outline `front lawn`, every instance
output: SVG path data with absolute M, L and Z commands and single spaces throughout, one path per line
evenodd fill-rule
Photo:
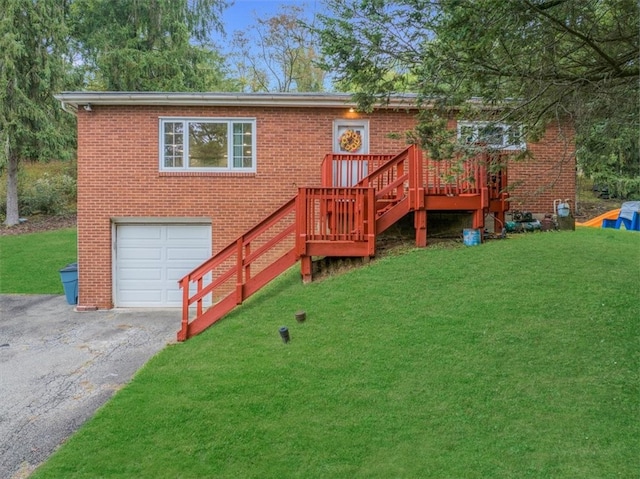
M 59 271 L 70 263 L 76 262 L 77 254 L 77 240 L 76 227 L 52 231 L 17 235 L 0 236 L 0 293 L 41 294 L 63 294 L 63 288 Z
M 573 478 L 638 477 L 640 436 L 639 350 L 640 234 L 623 231 L 586 228 L 575 232 L 530 234 L 474 247 L 421 249 L 382 259 L 365 267 L 309 285 L 300 284 L 298 270 L 291 270 L 201 336 L 163 350 L 40 469 L 32 478 L 426 478 Z M 292 342 L 284 345 L 277 332 L 283 324 L 289 327 Z M 296 324 L 294 312 L 305 309 L 308 320 Z

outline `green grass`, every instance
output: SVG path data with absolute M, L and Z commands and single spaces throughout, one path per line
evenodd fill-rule
M 76 261 L 77 256 L 76 243 L 76 228 L 72 228 L 48 232 L 19 235 L 0 236 L 0 293 L 41 294 L 63 294 L 63 287 L 60 277 L 59 270 L 68 264 Z
M 428 248 L 386 258 L 346 274 L 308 285 L 300 284 L 297 271 L 290 271 L 209 330 L 186 343 L 170 346 L 155 357 L 36 473 L 33 478 L 413 478 L 636 478 L 640 467 L 639 349 L 640 235 L 624 231 L 589 229 L 574 232 L 532 234 L 469 248 Z M 292 342 L 283 345 L 277 332 L 281 325 L 289 326 Z M 300 309 L 307 311 L 307 322 L 296 324 L 293 314 Z

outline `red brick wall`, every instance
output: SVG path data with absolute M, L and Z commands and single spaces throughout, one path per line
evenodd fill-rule
M 574 133 L 572 129 L 566 125 L 556 123 L 549 126 L 543 138 L 538 143 L 528 143 L 527 148 L 532 157 L 521 160 L 510 161 L 508 172 L 509 185 L 514 189 L 510 192 L 511 200 L 511 210 L 527 211 L 537 214 L 553 213 L 553 202 L 557 199 L 569 199 L 571 205 L 575 205 L 576 185 L 576 171 Z
M 93 105 L 91 113 L 79 108 L 78 115 L 78 221 L 80 306 L 106 308 L 112 307 L 112 219 L 122 217 L 178 217 L 201 218 L 212 222 L 213 252 L 219 250 L 295 194 L 298 186 L 320 186 L 320 166 L 324 155 L 332 150 L 333 121 L 337 119 L 369 118 L 370 153 L 386 154 L 399 152 L 405 147 L 404 140 L 389 139 L 386 133 L 404 131 L 412 127 L 414 119 L 411 113 L 385 111 L 359 116 L 344 109 L 306 108 L 192 107 L 134 107 Z M 251 174 L 169 173 L 159 171 L 159 117 L 233 117 L 256 118 L 257 171 Z M 575 191 L 574 167 L 572 142 L 557 138 L 557 129 L 548 132 L 542 143 L 530 146 L 537 160 L 511 166 L 509 177 L 525 183 L 512 193 L 522 201 L 522 209 L 543 213 L 551 210 L 554 198 L 573 198 Z M 539 186 L 544 188 L 540 194 L 535 193 Z

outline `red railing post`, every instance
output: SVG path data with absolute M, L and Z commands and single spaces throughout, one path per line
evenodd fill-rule
M 486 153 L 481 161 L 477 162 L 476 183 L 477 187 L 481 189 L 481 203 L 483 208 L 489 208 L 490 196 L 490 186 L 488 182 L 487 166 L 489 161 L 489 157 Z
M 407 153 L 408 155 L 408 166 L 409 170 L 408 179 L 408 190 L 409 209 L 412 211 L 418 209 L 420 204 L 419 193 L 420 178 L 421 174 L 418 162 L 418 157 L 417 152 L 419 151 L 416 145 L 411 145 Z
M 183 301 L 182 310 L 181 328 L 177 334 L 177 341 L 185 341 L 188 337 L 189 313 L 189 278 L 190 277 L 186 276 L 181 279 L 180 283 L 182 290 Z
M 296 207 L 295 224 L 296 222 L 295 238 L 296 252 L 297 256 L 304 256 L 306 253 L 306 239 L 307 233 L 306 229 L 307 219 L 307 188 L 299 188 L 296 200 Z
M 326 154 L 322 162 L 321 167 L 321 185 L 326 186 L 331 185 L 333 181 L 333 171 L 332 173 L 333 165 L 333 155 L 329 154 Z
M 358 199 L 355 203 L 354 208 L 354 214 L 356 218 L 355 222 L 357 226 L 356 227 L 357 236 L 358 240 L 367 240 L 366 231 L 366 212 L 367 201 L 366 191 L 359 190 L 358 195 Z
M 367 217 L 365 222 L 366 226 L 366 232 L 368 243 L 368 253 L 370 257 L 375 255 L 376 236 L 377 232 L 376 229 L 375 206 L 375 189 L 370 187 L 366 189 L 366 215 Z
M 424 158 L 425 156 L 423 152 L 418 146 L 414 145 L 412 149 L 414 160 L 415 175 L 414 173 L 416 189 L 417 200 L 415 208 L 420 209 L 424 208 L 425 202 L 425 189 L 426 181 L 424 167 Z
M 203 298 L 200 298 L 197 302 L 197 315 L 201 315 L 203 311 Z M 197 293 L 201 293 L 203 286 L 203 279 L 204 278 L 200 277 L 197 282 Z
M 410 173 L 408 162 L 409 162 L 408 153 L 407 151 L 407 156 L 403 161 L 398 164 L 398 166 L 395 178 L 399 178 L 404 175 L 406 169 Z M 402 199 L 406 194 L 405 190 L 405 186 L 404 182 L 400 185 L 398 185 L 398 189 L 396 191 L 396 200 Z
M 243 274 L 244 276 L 243 283 L 245 283 L 251 279 L 251 262 L 242 263 L 244 264 Z M 248 242 L 247 243 L 244 247 L 244 257 L 245 259 L 250 257 L 251 255 L 251 244 L 252 243 Z
M 237 253 L 236 272 L 236 304 L 242 304 L 243 300 L 243 248 L 244 238 L 240 237 L 237 241 L 237 248 L 236 255 Z

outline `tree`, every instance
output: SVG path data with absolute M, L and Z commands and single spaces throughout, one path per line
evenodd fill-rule
M 418 133 L 422 142 L 436 150 L 444 144 L 433 140 L 451 109 L 463 108 L 466 115 L 473 115 L 473 97 L 481 97 L 484 105 L 499 106 L 499 120 L 524 124 L 528 136 L 536 137 L 548 122 L 561 117 L 574 119 L 578 141 L 591 137 L 594 125 L 614 118 L 631 130 L 638 131 L 639 15 L 636 0 L 479 0 L 472 2 L 453 0 L 365 0 L 354 2 L 347 0 L 329 0 L 333 16 L 320 16 L 320 34 L 327 67 L 337 72 L 339 80 L 350 87 L 364 109 L 392 93 L 408 91 L 418 93 L 420 102 L 431 109 L 422 112 Z
M 65 3 L 58 0 L 2 0 L 3 15 L 0 19 L 0 53 L 2 60 L 0 64 L 0 143 L 2 147 L 0 153 L 7 168 L 7 200 L 5 225 L 12 226 L 19 222 L 17 179 L 20 160 L 46 160 L 67 155 L 73 143 L 73 137 L 53 95 L 63 87 L 68 69 L 64 54 L 66 42 Z
M 90 89 L 116 91 L 193 91 L 226 90 L 232 88 L 232 84 L 226 79 L 223 69 L 224 61 L 209 42 L 211 31 L 223 29 L 219 19 L 226 4 L 224 0 L 152 0 L 148 1 L 128 0 L 74 0 L 71 5 L 70 25 L 78 57 L 75 62 L 83 70 L 85 82 Z
M 312 32 L 303 22 L 303 8 L 296 6 L 283 6 L 277 15 L 267 19 L 257 19 L 257 24 L 249 28 L 247 32 L 235 32 L 232 44 L 236 63 L 234 67 L 240 80 L 243 90 L 255 91 L 274 91 L 283 92 L 296 91 L 303 92 L 322 91 L 324 87 L 325 72 L 316 65 L 318 59 Z
M 594 181 L 599 188 L 606 189 L 609 195 L 615 197 L 640 199 L 640 129 L 637 118 L 626 118 L 618 116 L 601 120 L 591 125 L 582 135 L 580 139 L 580 146 L 577 153 L 583 173 Z

